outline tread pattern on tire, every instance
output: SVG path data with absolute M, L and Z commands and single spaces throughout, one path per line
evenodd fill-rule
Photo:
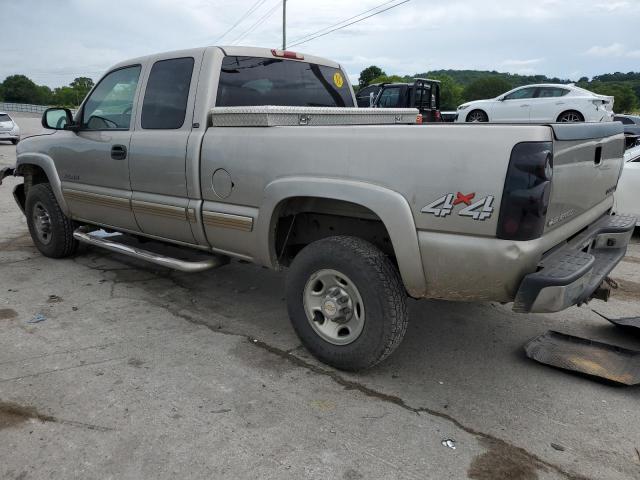
M 382 287 L 380 295 L 384 297 L 382 303 L 384 310 L 383 315 L 390 328 L 390 334 L 386 335 L 384 339 L 385 343 L 376 358 L 370 359 L 365 367 L 358 367 L 353 370 L 372 367 L 387 358 L 400 344 L 406 332 L 408 324 L 408 309 L 406 299 L 406 292 L 397 268 L 385 254 L 372 244 L 358 237 L 346 236 L 333 236 L 315 242 L 304 248 L 317 247 L 327 243 L 333 249 L 339 249 L 343 251 L 348 251 L 351 255 L 360 257 L 370 266 Z M 343 366 L 342 369 L 351 370 L 352 368 Z M 304 249 L 299 255 L 305 255 Z
M 27 206 L 29 205 L 30 199 L 37 195 L 41 195 L 45 197 L 51 207 L 49 213 L 51 217 L 52 224 L 60 227 L 61 231 L 59 236 L 62 243 L 52 252 L 41 252 L 47 256 L 54 258 L 64 258 L 72 255 L 77 251 L 78 245 L 78 241 L 73 238 L 74 225 L 72 221 L 66 216 L 60 207 L 49 183 L 41 183 L 32 186 L 27 193 Z M 31 231 L 31 221 L 28 217 L 28 224 Z M 30 209 L 26 208 L 27 215 L 30 215 Z M 32 239 L 35 234 L 32 233 Z

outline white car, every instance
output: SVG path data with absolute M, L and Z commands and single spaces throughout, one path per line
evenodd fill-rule
M 0 141 L 11 141 L 15 145 L 19 142 L 20 138 L 20 130 L 18 126 L 8 114 L 4 112 L 0 112 Z
M 621 214 L 625 213 L 635 215 L 637 219 L 637 224 L 640 228 L 640 145 L 627 150 L 624 156 L 625 162 L 615 195 L 615 202 L 614 211 Z
M 492 99 L 473 101 L 460 105 L 457 110 L 458 116 L 456 122 L 490 122 L 513 123 L 544 123 L 567 122 L 595 122 L 612 121 L 614 97 L 595 94 L 571 84 L 539 84 L 519 87 Z

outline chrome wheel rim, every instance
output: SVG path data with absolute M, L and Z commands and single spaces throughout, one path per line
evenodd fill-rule
M 473 113 L 469 114 L 469 118 L 468 121 L 474 123 L 481 122 L 485 122 L 485 117 L 483 113 L 478 111 L 476 112 L 471 112 Z
M 52 231 L 51 218 L 49 213 L 45 206 L 41 202 L 37 202 L 34 206 L 32 217 L 34 227 L 35 227 L 36 234 L 40 242 L 47 245 L 51 242 L 52 236 Z
M 303 295 L 305 312 L 310 325 L 317 334 L 326 341 L 335 345 L 347 345 L 353 342 L 359 337 L 363 330 L 365 322 L 365 312 L 362 298 L 355 284 L 343 273 L 330 269 L 322 269 L 312 274 L 306 284 Z
M 566 113 L 561 116 L 560 121 L 562 123 L 569 123 L 580 122 L 581 120 L 579 116 L 575 113 Z

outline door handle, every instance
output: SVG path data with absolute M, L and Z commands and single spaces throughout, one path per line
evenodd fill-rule
M 115 160 L 122 160 L 126 159 L 127 155 L 127 150 L 125 146 L 123 145 L 113 145 L 111 149 L 111 158 Z
M 528 104 L 525 104 L 521 105 L 521 108 L 530 107 L 530 105 Z

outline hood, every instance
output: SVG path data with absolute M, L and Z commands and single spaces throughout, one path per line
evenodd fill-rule
M 481 100 L 477 100 L 464 103 L 459 106 L 458 105 L 458 109 L 461 109 L 465 107 L 470 107 L 468 106 L 474 105 L 487 104 L 495 101 L 497 99 L 485 99 Z

